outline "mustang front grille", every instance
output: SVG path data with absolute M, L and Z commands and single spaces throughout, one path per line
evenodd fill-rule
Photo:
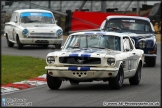
M 71 64 L 101 64 L 101 59 L 100 58 L 88 57 L 59 57 L 59 61 L 60 63 Z

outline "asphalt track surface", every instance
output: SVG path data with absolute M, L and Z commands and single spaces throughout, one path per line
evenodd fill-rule
M 123 87 L 119 90 L 111 90 L 109 87 L 108 82 L 97 81 L 93 82 L 87 82 L 81 83 L 78 85 L 70 85 L 69 81 L 64 81 L 61 86 L 59 90 L 50 90 L 46 84 L 32 88 L 27 89 L 18 91 L 13 93 L 10 93 L 2 95 L 1 94 L 2 98 L 12 99 L 16 98 L 17 99 L 26 99 L 26 102 L 31 102 L 33 107 L 34 106 L 39 106 L 43 107 L 44 106 L 48 107 L 63 106 L 69 106 L 73 107 L 82 106 L 82 107 L 87 106 L 102 107 L 104 102 L 122 102 L 122 104 L 127 104 L 131 102 L 159 102 L 161 106 L 161 43 L 158 43 L 157 58 L 157 63 L 155 67 L 149 67 L 145 66 L 142 68 L 142 72 L 141 81 L 139 85 L 135 86 L 129 84 L 128 79 L 125 79 L 124 82 Z M 55 47 L 50 45 L 48 49 L 43 49 L 42 47 L 32 46 L 25 46 L 22 50 L 18 50 L 16 45 L 12 48 L 7 47 L 7 43 L 5 37 L 1 37 L 1 54 L 17 55 L 22 56 L 30 56 L 42 58 L 46 59 L 45 58 L 48 52 L 55 51 Z M 106 104 L 108 107 L 107 103 Z

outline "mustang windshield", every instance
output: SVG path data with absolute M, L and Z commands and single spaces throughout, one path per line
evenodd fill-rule
M 109 31 L 116 30 L 120 32 L 141 32 L 139 33 L 146 32 L 144 33 L 148 32 L 152 32 L 152 30 L 149 22 L 148 22 L 144 20 L 137 19 L 127 18 L 112 18 L 114 19 L 109 19 L 111 20 L 107 21 L 105 28 L 106 31 Z
M 35 12 L 23 12 L 25 13 L 21 13 L 20 18 L 21 23 L 41 23 L 54 24 L 53 17 L 54 16 L 50 13 Z
M 68 41 L 65 47 L 65 49 L 69 49 L 69 48 L 73 49 L 75 48 L 79 49 L 86 48 L 93 48 L 106 49 L 106 48 L 108 49 L 117 50 L 121 51 L 120 42 L 120 37 L 107 35 L 102 35 L 104 36 L 98 35 L 73 35 Z

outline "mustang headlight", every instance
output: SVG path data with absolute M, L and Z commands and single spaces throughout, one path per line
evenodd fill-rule
M 146 44 L 146 42 L 144 41 L 140 41 L 139 44 L 139 48 L 145 48 Z
M 47 56 L 47 63 L 52 64 L 56 63 L 55 62 L 55 58 L 53 56 L 49 56 L 48 58 Z
M 115 59 L 113 58 L 108 58 L 107 60 L 107 64 L 111 66 L 114 66 L 115 64 Z
M 29 31 L 26 29 L 25 28 L 22 32 L 23 35 L 28 35 Z
M 57 34 L 58 36 L 62 36 L 63 33 L 61 29 L 59 29 L 58 31 L 57 29 Z

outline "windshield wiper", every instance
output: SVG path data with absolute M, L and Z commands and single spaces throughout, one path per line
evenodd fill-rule
M 78 46 L 69 46 L 69 48 L 81 48 Z
M 29 23 L 37 22 L 41 22 L 43 21 L 35 20 L 31 20 L 33 21 L 29 21 Z
M 89 46 L 92 48 L 96 48 L 103 49 L 107 49 L 105 47 L 95 46 Z
M 107 27 L 107 29 L 112 30 L 122 30 L 118 27 Z

